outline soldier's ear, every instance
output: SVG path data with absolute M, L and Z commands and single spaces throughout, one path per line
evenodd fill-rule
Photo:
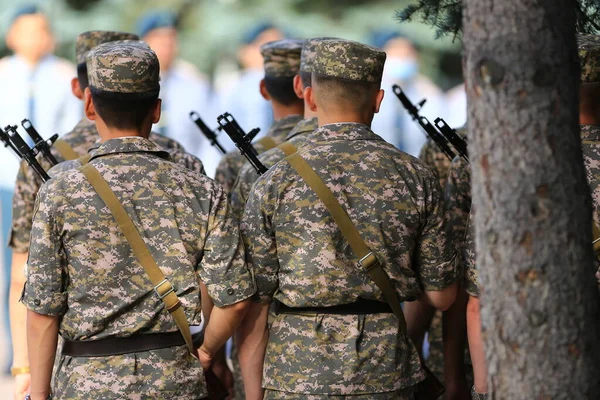
M 381 104 L 384 98 L 385 93 L 383 89 L 380 89 L 377 93 L 376 97 L 375 98 L 375 108 L 374 112 L 377 113 L 379 112 Z
M 90 88 L 89 87 L 85 89 L 84 94 L 84 112 L 87 118 L 92 121 L 96 120 L 97 116 L 95 108 L 92 99 Z
M 84 99 L 83 91 L 81 89 L 78 78 L 74 77 L 71 81 L 71 87 L 73 95 L 79 99 L 82 100 Z
M 271 99 L 271 97 L 268 91 L 267 90 L 266 85 L 264 79 L 262 79 L 259 86 L 260 92 L 262 96 L 265 100 L 270 101 Z
M 162 100 L 160 98 L 158 99 L 157 99 L 156 103 L 152 111 L 152 123 L 155 124 L 159 122 L 161 115 Z
M 317 112 L 317 105 L 315 101 L 313 88 L 311 86 L 307 86 L 304 90 L 304 97 L 305 101 L 309 108 L 312 112 Z
M 295 75 L 293 79 L 293 85 L 294 91 L 298 98 L 303 99 L 304 97 L 304 90 L 302 81 L 300 75 Z

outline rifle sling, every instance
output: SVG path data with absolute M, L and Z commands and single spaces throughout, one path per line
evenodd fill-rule
M 54 143 L 54 146 L 60 154 L 65 160 L 74 160 L 78 158 L 79 156 L 67 142 L 61 139 L 57 139 Z
M 164 303 L 167 309 L 173 318 L 191 354 L 195 355 L 194 347 L 189 325 L 180 301 L 176 294 L 173 286 L 166 278 L 156 263 L 138 230 L 115 194 L 111 189 L 107 182 L 96 168 L 83 159 L 84 163 L 79 169 L 81 171 L 109 209 L 124 236 L 131 247 L 138 261 L 143 267 L 154 287 L 154 291 Z
M 373 281 L 379 288 L 382 292 L 387 302 L 398 319 L 401 330 L 406 332 L 406 321 L 401 307 L 400 300 L 386 272 L 385 272 L 377 258 L 368 247 L 354 224 L 335 196 L 316 172 L 298 152 L 286 157 L 286 161 L 290 164 L 325 205 L 338 226 L 341 232 L 353 251 L 359 259 L 358 265 L 365 270 Z
M 266 136 L 256 141 L 257 144 L 261 144 L 263 147 L 265 152 L 277 146 L 277 144 L 274 139 L 268 136 Z

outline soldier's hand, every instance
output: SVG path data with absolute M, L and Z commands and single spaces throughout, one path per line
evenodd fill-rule
M 31 381 L 31 376 L 28 372 L 27 374 L 19 374 L 15 376 L 14 381 L 14 400 L 23 400 L 28 393 L 29 393 Z
M 212 357 L 211 355 L 204 346 L 201 346 L 198 350 L 198 357 L 202 365 L 203 369 L 203 370 L 207 371 L 211 367 L 212 363 Z

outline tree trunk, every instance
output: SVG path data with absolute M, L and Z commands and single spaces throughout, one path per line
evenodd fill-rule
M 469 128 L 476 238 L 477 262 L 482 289 L 481 308 L 489 378 L 489 389 L 495 399 L 594 399 L 600 397 L 600 360 L 599 343 L 600 300 L 594 277 L 594 264 L 591 243 L 591 200 L 584 172 L 578 125 L 579 72 L 575 31 L 575 15 L 571 0 L 464 0 L 464 45 L 467 58 L 467 74 L 469 102 Z

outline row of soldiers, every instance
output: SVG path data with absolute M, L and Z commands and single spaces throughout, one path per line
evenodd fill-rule
M 254 145 L 268 171 L 260 177 L 238 153 L 227 154 L 220 163 L 215 182 L 204 175 L 201 161 L 183 151 L 180 145 L 150 131 L 161 116 L 157 56 L 133 34 L 95 31 L 79 35 L 77 43 L 78 78 L 74 80 L 74 93 L 83 100 L 86 117 L 52 149 L 55 157 L 63 162 L 49 170 L 52 179 L 44 184 L 29 168 L 20 168 L 15 196 L 11 245 L 28 268 L 21 300 L 28 309 L 26 342 L 23 313 L 12 320 L 15 343 L 14 373 L 34 400 L 49 397 L 58 336 L 63 338 L 55 368 L 52 394 L 57 398 L 207 398 L 210 394 L 202 371 L 217 370 L 223 345 L 235 333 L 238 366 L 247 399 L 312 398 L 411 399 L 424 394 L 423 381 L 429 382 L 416 345 L 423 333 L 417 327 L 428 309 L 448 310 L 454 304 L 455 339 L 464 347 L 465 288 L 473 323 L 468 330 L 475 375 L 474 398 L 482 397 L 487 390 L 477 316 L 477 290 L 472 234 L 469 228 L 470 199 L 469 166 L 463 159 L 455 159 L 450 169 L 432 144 L 423 150 L 425 160 L 432 150 L 435 169 L 388 144 L 368 128 L 385 95 L 380 86 L 386 53 L 359 43 L 335 38 L 276 41 L 263 46 L 265 77 L 259 90 L 271 103 L 276 121 L 265 138 Z M 189 341 L 203 314 L 206 326 L 200 347 Z M 596 64 L 599 46 L 592 39 L 586 61 Z M 463 365 L 462 352 L 446 361 Z M 582 74 L 596 79 L 597 70 Z M 403 313 L 398 303 L 407 302 Z

